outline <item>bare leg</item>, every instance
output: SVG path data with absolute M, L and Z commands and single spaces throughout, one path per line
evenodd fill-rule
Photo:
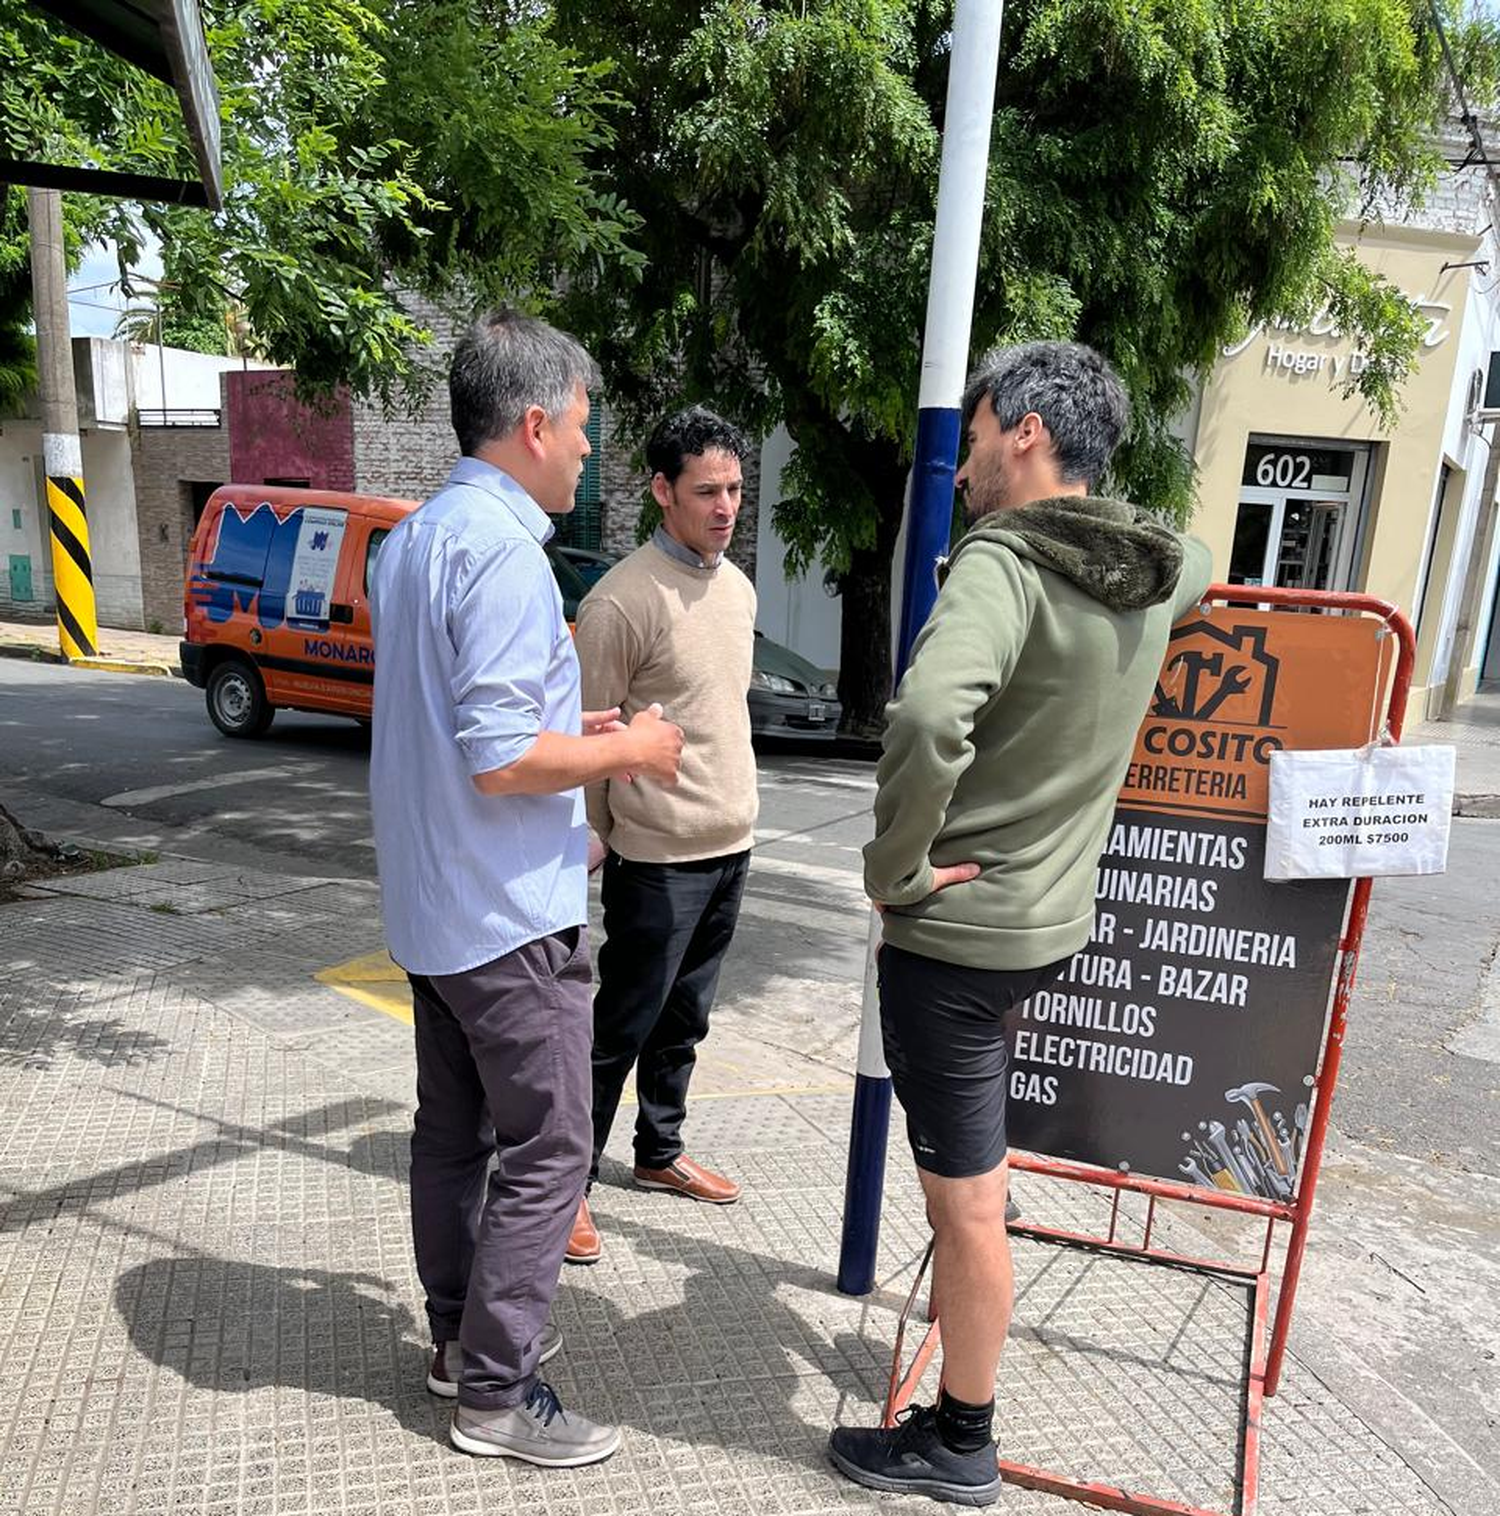
M 933 1265 L 933 1299 L 940 1304 L 943 1345 L 943 1383 L 950 1396 L 978 1406 L 992 1400 L 999 1360 L 1008 1330 L 1013 1302 L 1012 1262 L 1005 1219 L 1009 1167 L 1004 1161 L 985 1175 L 959 1179 L 944 1178 L 918 1170 L 936 1240 Z

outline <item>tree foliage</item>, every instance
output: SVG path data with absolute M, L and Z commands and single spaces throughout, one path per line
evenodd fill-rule
M 612 391 L 639 420 L 679 395 L 716 402 L 762 430 L 784 421 L 798 445 L 775 516 L 796 568 L 820 559 L 842 574 L 845 596 L 841 693 L 857 724 L 876 719 L 883 699 L 889 569 L 913 435 L 953 6 L 940 0 L 713 0 L 701 9 L 663 0 L 558 0 L 558 36 L 587 56 L 616 59 L 615 86 L 632 106 L 593 160 L 642 221 L 631 242 L 646 256 L 642 275 L 606 263 L 574 283 L 569 315 L 600 351 Z M 1445 106 L 1440 54 L 1425 0 L 1013 0 L 1006 6 L 972 347 L 1045 336 L 1078 338 L 1102 348 L 1121 370 L 1136 403 L 1136 424 L 1117 460 L 1115 488 L 1181 520 L 1191 507 L 1192 467 L 1168 427 L 1221 347 L 1262 318 L 1304 315 L 1327 302 L 1372 359 L 1356 382 L 1375 412 L 1389 421 L 1416 354 L 1419 326 L 1402 298 L 1336 245 L 1337 222 L 1381 202 L 1421 197 L 1438 165 L 1430 135 Z M 1455 34 L 1476 71 L 1494 54 L 1484 25 Z
M 426 381 L 421 348 L 427 334 L 404 295 L 415 292 L 467 308 L 497 294 L 544 303 L 558 273 L 581 261 L 633 261 L 620 239 L 634 223 L 594 176 L 587 157 L 607 146 L 611 105 L 605 65 L 581 63 L 553 40 L 541 8 L 493 0 L 203 0 L 201 7 L 221 101 L 225 204 L 218 214 L 69 195 L 69 216 L 89 237 L 114 239 L 127 276 L 153 235 L 176 274 L 175 314 L 184 329 L 221 322 L 226 303 L 241 308 L 265 356 L 295 368 L 303 385 L 323 389 L 338 383 L 389 399 Z M 181 176 L 192 173 L 181 110 L 171 89 L 16 0 L 0 0 L 0 153 Z M 0 309 L 0 335 L 18 318 L 13 295 Z

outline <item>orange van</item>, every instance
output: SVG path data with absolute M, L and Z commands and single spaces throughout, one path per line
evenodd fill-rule
M 214 491 L 193 534 L 184 590 L 185 636 L 180 648 L 184 676 L 205 691 L 209 718 L 228 737 L 262 736 L 279 707 L 333 713 L 368 722 L 372 704 L 374 661 L 369 604 L 370 572 L 386 535 L 418 502 L 340 492 L 230 484 Z
M 205 691 L 209 718 L 229 737 L 258 737 L 267 731 L 278 708 L 337 714 L 368 723 L 372 708 L 374 657 L 369 601 L 370 574 L 385 536 L 419 502 L 345 492 L 230 484 L 212 494 L 192 538 L 184 591 L 184 638 L 179 649 L 185 678 Z M 548 545 L 547 553 L 570 626 L 587 587 L 577 570 Z

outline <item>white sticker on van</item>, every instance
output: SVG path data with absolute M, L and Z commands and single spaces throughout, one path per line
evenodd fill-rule
M 308 507 L 303 512 L 292 566 L 290 603 L 288 623 L 310 622 L 322 625 L 328 623 L 338 562 L 346 525 L 346 512 Z

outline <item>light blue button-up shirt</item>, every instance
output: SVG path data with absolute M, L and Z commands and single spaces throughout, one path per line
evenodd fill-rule
M 542 546 L 553 530 L 545 513 L 510 476 L 475 458 L 463 457 L 441 490 L 392 530 L 379 552 L 370 596 L 376 648 L 370 793 L 387 944 L 398 965 L 424 976 L 457 973 L 486 963 L 540 937 L 587 922 L 587 830 L 581 789 L 539 796 L 484 796 L 472 784 L 473 775 L 508 766 L 523 756 L 543 729 L 576 735 L 582 730 L 579 669 L 559 592 Z

